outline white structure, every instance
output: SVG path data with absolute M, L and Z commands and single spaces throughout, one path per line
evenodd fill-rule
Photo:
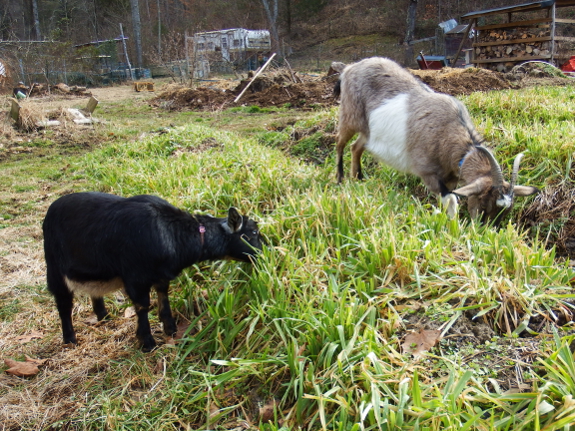
M 193 39 L 194 45 L 194 49 L 197 55 L 201 55 L 215 52 L 220 52 L 223 59 L 227 61 L 246 59 L 244 53 L 249 53 L 248 55 L 259 52 L 268 54 L 271 48 L 271 43 L 270 32 L 267 30 L 249 30 L 240 28 L 231 29 L 207 32 L 195 33 Z
M 7 72 L 6 68 L 2 62 L 0 60 L 0 87 L 2 87 L 7 79 Z

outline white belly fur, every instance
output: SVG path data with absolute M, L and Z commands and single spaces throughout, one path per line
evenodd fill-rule
M 407 122 L 409 116 L 407 106 L 408 98 L 408 94 L 401 94 L 388 100 L 369 114 L 369 123 L 370 137 L 366 144 L 366 148 L 375 158 L 396 169 L 403 172 L 410 172 L 410 162 L 406 144 L 407 134 Z
M 65 277 L 65 282 L 69 290 L 74 293 L 81 293 L 89 295 L 91 297 L 102 297 L 109 293 L 124 289 L 124 285 L 122 279 L 118 277 L 107 281 L 96 281 L 78 282 Z

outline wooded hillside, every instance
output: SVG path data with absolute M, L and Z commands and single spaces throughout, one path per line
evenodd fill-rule
M 4 0 L 0 5 L 0 61 L 8 62 L 7 67 L 14 74 L 24 74 L 22 69 L 40 54 L 50 59 L 39 61 L 34 67 L 36 74 L 40 68 L 47 77 L 52 69 L 81 72 L 98 67 L 96 59 L 109 55 L 112 50 L 120 52 L 126 49 L 133 67 L 144 67 L 161 62 L 182 60 L 183 34 L 232 28 L 270 29 L 273 50 L 287 57 L 329 40 L 352 36 L 378 35 L 384 37 L 401 50 L 400 44 L 405 40 L 407 11 L 410 6 L 416 10 L 416 22 L 413 37 L 417 39 L 433 36 L 439 22 L 454 18 L 458 21 L 460 16 L 470 11 L 521 3 L 521 0 L 334 0 L 43 0 Z M 122 31 L 126 38 L 126 48 L 117 43 L 112 43 L 108 50 L 100 48 L 96 53 L 92 41 L 120 41 Z

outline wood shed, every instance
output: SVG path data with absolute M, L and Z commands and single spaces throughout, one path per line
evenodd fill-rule
M 473 37 L 471 62 L 474 66 L 502 71 L 508 71 L 516 65 L 528 61 L 536 60 L 549 62 L 559 67 L 575 54 L 575 19 L 571 19 L 575 14 L 575 0 L 548 0 L 468 13 L 460 19 L 471 22 L 466 31 L 473 31 Z

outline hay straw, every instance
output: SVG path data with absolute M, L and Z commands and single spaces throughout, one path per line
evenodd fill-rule
M 39 123 L 45 120 L 45 116 L 42 110 L 39 106 L 25 102 L 20 103 L 21 109 L 20 107 L 19 118 L 17 124 L 19 128 L 25 131 L 30 131 L 38 129 L 38 123 Z

